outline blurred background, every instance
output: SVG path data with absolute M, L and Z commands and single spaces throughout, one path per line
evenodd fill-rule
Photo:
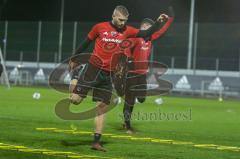
M 240 39 L 240 16 L 238 13 L 240 1 L 236 0 L 229 1 L 225 0 L 152 0 L 147 1 L 139 0 L 123 0 L 119 1 L 107 0 L 98 1 L 94 0 L 73 0 L 69 1 L 65 0 L 0 0 L 0 44 L 2 55 L 1 61 L 6 67 L 6 74 L 2 74 L 1 83 L 7 84 L 6 76 L 8 76 L 11 85 L 47 85 L 49 76 L 52 70 L 61 62 L 65 60 L 72 55 L 77 47 L 86 36 L 94 24 L 104 21 L 110 21 L 114 7 L 121 4 L 127 7 L 130 13 L 129 24 L 138 27 L 141 20 L 147 17 L 155 19 L 162 13 L 166 12 L 169 6 L 173 6 L 175 13 L 175 21 L 164 36 L 155 42 L 153 47 L 151 59 L 166 64 L 169 68 L 168 72 L 163 76 L 157 78 L 162 78 L 171 81 L 174 87 L 171 94 L 196 96 L 226 98 L 240 98 L 240 49 L 239 45 Z M 62 82 L 69 83 L 70 77 L 67 72 L 62 77 Z M 92 50 L 92 46 L 86 51 L 89 52 Z M 149 81 L 153 82 L 151 78 L 149 76 Z

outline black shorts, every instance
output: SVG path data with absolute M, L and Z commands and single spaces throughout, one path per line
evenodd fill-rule
M 112 94 L 112 87 L 111 76 L 110 72 L 105 71 L 97 67 L 90 63 L 86 64 L 86 65 L 79 78 L 78 83 L 74 90 L 74 93 L 78 94 L 82 97 L 85 98 L 90 90 L 94 91 L 93 92 L 93 101 L 100 101 L 108 105 L 110 102 Z
M 134 105 L 135 103 L 136 97 L 141 103 L 145 101 L 147 90 L 147 86 L 146 75 L 144 74 L 142 74 L 128 73 L 126 82 L 125 91 L 125 102 L 126 102 L 130 105 Z

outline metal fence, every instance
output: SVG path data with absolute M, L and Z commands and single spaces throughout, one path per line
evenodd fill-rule
M 147 79 L 149 85 L 159 85 L 164 88 L 163 83 L 159 83 L 158 79 L 162 80 L 166 80 L 172 83 L 173 87 L 170 94 L 177 94 L 195 96 L 210 97 L 222 99 L 223 98 L 240 98 L 240 72 L 220 71 L 198 70 L 178 69 L 170 68 L 164 75 L 158 74 L 159 68 L 152 68 L 153 71 L 150 71 L 148 75 L 148 81 Z M 50 73 L 56 68 L 58 64 L 54 63 L 39 63 L 39 69 L 35 62 L 23 62 L 20 66 L 18 62 L 6 62 L 9 81 L 12 85 L 26 85 L 24 86 L 38 85 L 47 86 L 49 81 Z M 68 69 L 66 65 L 66 68 L 59 77 L 58 82 L 64 84 L 68 85 L 71 79 Z M 3 75 L 0 79 L 0 84 L 6 83 Z
M 0 22 L 0 34 L 1 46 L 5 60 L 8 61 L 15 61 L 46 62 L 58 62 L 63 60 L 70 56 L 85 37 L 92 27 L 96 22 L 83 23 L 81 22 L 67 22 L 63 23 L 63 35 L 62 40 L 60 34 L 60 22 L 16 22 L 12 21 L 6 22 Z M 239 30 L 240 24 L 217 24 L 213 23 L 201 24 L 196 23 L 193 38 L 194 39 L 192 63 L 192 69 L 236 71 L 240 71 L 240 59 L 239 38 Z M 173 23 L 173 24 L 165 35 L 154 43 L 153 60 L 160 61 L 172 68 L 187 68 L 188 36 L 189 23 Z M 91 46 L 86 52 L 91 51 L 93 46 Z M 132 23 L 132 25 L 137 27 L 138 23 Z

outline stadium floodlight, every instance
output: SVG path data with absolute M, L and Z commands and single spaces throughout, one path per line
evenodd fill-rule
M 7 72 L 6 69 L 4 60 L 1 49 L 0 47 L 0 61 L 3 67 L 3 77 L 8 88 L 9 89 L 10 89 L 10 85 Z

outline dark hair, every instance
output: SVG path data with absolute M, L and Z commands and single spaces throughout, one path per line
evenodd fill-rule
M 125 6 L 121 5 L 119 5 L 115 7 L 114 12 L 117 11 L 121 13 L 121 14 L 125 16 L 129 16 L 129 14 L 128 10 Z
M 155 22 L 151 19 L 149 18 L 145 18 L 141 21 L 140 26 L 141 26 L 146 23 L 150 24 L 151 25 L 155 24 L 153 23 Z

